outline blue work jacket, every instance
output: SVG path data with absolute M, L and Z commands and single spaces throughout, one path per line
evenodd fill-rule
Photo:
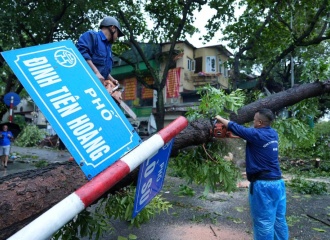
M 91 60 L 96 67 L 100 73 L 104 78 L 104 79 L 108 79 L 108 76 L 111 72 L 113 64 L 112 53 L 112 46 L 106 38 L 102 31 L 94 32 L 96 31 L 88 31 L 83 33 L 79 39 L 76 45 L 80 53 L 81 53 L 85 60 Z
M 246 140 L 246 173 L 249 180 L 254 174 L 263 173 L 262 177 L 267 179 L 277 178 L 281 178 L 281 172 L 279 164 L 278 155 L 278 135 L 276 131 L 270 127 L 256 128 L 248 128 L 240 125 L 234 122 L 230 121 L 228 125 L 228 130 L 232 131 L 236 135 Z

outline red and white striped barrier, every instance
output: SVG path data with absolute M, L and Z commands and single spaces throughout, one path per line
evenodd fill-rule
M 49 239 L 52 235 L 73 218 L 100 197 L 112 187 L 137 167 L 144 161 L 154 154 L 188 125 L 187 119 L 183 117 L 179 117 L 167 126 L 141 144 L 108 168 L 99 174 L 83 186 L 57 204 L 19 231 L 10 237 L 9 240 L 40 240 Z
M 14 97 L 12 96 L 11 95 L 10 106 L 9 120 L 10 124 L 13 120 L 13 107 L 14 103 L 13 105 L 14 101 Z

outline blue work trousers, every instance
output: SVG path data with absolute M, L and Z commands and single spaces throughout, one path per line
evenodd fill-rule
M 253 191 L 249 193 L 249 198 L 250 208 L 253 224 L 254 240 L 289 240 L 289 235 L 288 226 L 286 220 L 286 192 L 284 180 L 280 179 L 281 180 L 258 180 L 249 185 L 253 187 Z

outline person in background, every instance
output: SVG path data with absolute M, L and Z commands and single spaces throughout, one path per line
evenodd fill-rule
M 101 82 L 106 88 L 109 93 L 114 97 L 114 94 L 119 94 L 118 98 L 121 98 L 121 92 L 113 92 L 112 88 L 113 89 L 119 82 L 110 75 L 113 66 L 112 51 L 112 45 L 119 37 L 124 36 L 123 32 L 121 31 L 121 27 L 117 19 L 108 15 L 107 17 L 104 17 L 99 26 L 100 30 L 98 32 L 94 31 L 88 31 L 82 34 L 76 44 L 77 48 Z
M 4 165 L 4 168 L 7 168 L 9 154 L 10 152 L 10 148 L 11 140 L 13 137 L 13 135 L 11 131 L 8 131 L 8 127 L 7 125 L 3 125 L 3 128 L 1 132 L 0 133 L 0 149 L 2 164 L 3 167 Z
M 226 119 L 218 115 L 215 118 L 226 126 L 228 130 L 233 132 L 236 135 L 246 140 L 246 169 L 247 177 L 250 182 L 249 191 L 249 196 L 250 210 L 253 223 L 254 240 L 276 239 L 287 240 L 289 236 L 288 226 L 286 220 L 286 191 L 285 184 L 281 176 L 281 173 L 278 156 L 278 133 L 270 126 L 275 117 L 271 110 L 267 109 L 259 109 L 254 116 L 254 128 L 248 128 Z

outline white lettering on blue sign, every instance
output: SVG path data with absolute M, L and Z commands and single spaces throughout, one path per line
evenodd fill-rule
M 163 179 L 164 170 L 164 166 L 165 164 L 163 161 L 160 165 L 160 168 L 158 172 L 157 178 L 157 182 L 158 182 Z
M 23 62 L 30 72 L 34 77 L 34 78 L 39 85 L 41 87 L 45 87 L 55 83 L 61 82 L 62 81 L 57 74 L 54 69 L 50 64 L 46 64 L 48 63 L 48 61 L 46 57 L 42 57 L 38 58 L 35 58 L 23 61 Z
M 95 161 L 101 157 L 106 153 L 110 151 L 110 146 L 107 145 L 102 136 L 99 134 L 102 129 L 94 129 L 94 125 L 86 115 L 82 115 L 83 120 L 77 119 L 71 121 L 67 123 L 70 129 L 73 130 L 73 135 L 76 136 L 81 145 L 89 155 L 92 161 Z M 47 57 L 42 57 L 40 58 L 34 58 L 29 60 L 23 61 L 36 81 L 42 88 L 62 81 L 54 69 L 48 62 Z M 47 93 L 46 96 L 50 98 L 49 100 L 53 105 L 56 110 L 60 113 L 62 117 L 66 117 L 82 109 L 82 108 L 76 100 L 80 98 L 72 95 L 67 87 L 65 86 L 57 90 Z M 102 109 L 101 114 L 105 120 L 111 120 L 112 116 L 109 112 L 103 109 L 106 106 L 103 104 L 99 104 L 100 98 L 92 100 L 92 104 L 97 104 L 97 110 Z M 92 89 L 88 89 L 84 91 L 94 97 L 96 96 L 96 92 Z
M 142 163 L 140 167 L 137 187 L 136 192 L 132 217 L 134 218 L 156 195 L 161 189 L 163 185 L 164 180 L 167 166 L 173 143 L 173 139 L 152 156 Z
M 94 89 L 90 88 L 92 89 L 89 89 L 85 90 L 85 93 L 90 95 L 92 97 L 97 99 L 93 99 L 92 103 L 95 105 L 97 110 L 101 110 L 101 115 L 104 120 L 108 121 L 112 119 L 113 112 L 111 110 L 105 109 L 104 110 L 105 106 L 103 103 L 99 103 L 101 102 L 101 100 L 100 98 L 96 98 L 97 96 L 97 95 Z
M 152 174 L 154 170 L 156 165 L 156 158 L 154 158 L 152 162 L 149 161 L 153 159 L 151 159 L 149 158 L 146 163 L 146 168 L 143 175 L 144 179 L 144 182 L 141 189 L 141 195 L 142 195 L 140 200 L 139 203 L 141 205 L 148 199 L 151 192 L 151 187 L 150 189 L 153 179 L 151 175 L 150 177 L 151 172 Z
M 77 138 L 77 139 L 81 145 L 86 151 L 89 155 L 92 160 L 94 161 L 103 156 L 103 154 L 109 152 L 110 150 L 110 146 L 106 145 L 106 142 L 104 141 L 102 136 L 99 136 L 100 131 L 101 133 L 102 128 L 98 129 L 94 129 L 94 125 L 87 116 L 85 113 L 84 115 L 69 122 L 67 124 L 72 131 L 73 129 L 73 133 Z
M 64 86 L 60 89 L 46 94 L 46 96 L 50 98 L 50 102 L 52 103 L 54 107 L 61 115 L 61 117 L 65 117 L 74 113 L 82 109 L 82 108 L 77 101 L 79 97 L 72 96 L 72 94 L 71 94 L 66 86 Z

